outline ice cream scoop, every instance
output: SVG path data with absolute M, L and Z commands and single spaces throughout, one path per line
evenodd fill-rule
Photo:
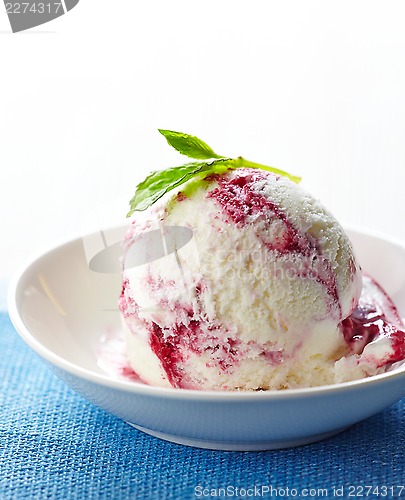
M 145 383 L 176 388 L 222 390 L 261 390 L 309 387 L 356 379 L 385 371 L 389 365 L 405 357 L 403 325 L 390 299 L 374 281 L 365 278 L 363 287 L 362 272 L 346 233 L 336 219 L 319 201 L 284 175 L 258 168 L 237 168 L 231 168 L 199 174 L 162 196 L 142 213 L 137 211 L 124 243 L 123 284 L 119 305 L 124 321 L 128 358 L 133 369 Z M 377 324 L 369 327 L 376 317 Z
M 139 266 L 125 266 L 123 274 L 123 289 L 120 305 L 127 329 L 128 355 L 133 369 L 146 383 L 186 388 L 209 389 L 268 389 L 319 385 L 334 382 L 334 362 L 350 352 L 339 325 L 356 307 L 361 291 L 361 272 L 346 234 L 330 213 L 310 195 L 288 179 L 268 172 L 243 168 L 207 178 L 188 196 L 180 191 L 146 214 L 146 223 L 134 221 L 126 241 L 126 251 L 129 256 L 133 245 L 139 252 L 139 244 L 147 233 L 160 228 L 164 240 L 166 228 L 181 227 L 191 229 L 193 237 L 188 244 L 165 256 Z

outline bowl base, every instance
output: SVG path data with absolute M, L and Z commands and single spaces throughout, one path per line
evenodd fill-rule
M 329 438 L 346 430 L 348 427 L 341 428 L 330 432 L 303 437 L 290 440 L 280 440 L 253 442 L 230 442 L 203 440 L 190 438 L 176 435 L 168 434 L 146 428 L 141 426 L 126 422 L 127 423 L 138 430 L 157 438 L 177 444 L 193 447 L 215 450 L 228 451 L 260 451 L 273 450 L 297 447 L 310 444 Z

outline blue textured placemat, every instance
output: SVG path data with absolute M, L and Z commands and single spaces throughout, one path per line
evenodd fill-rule
M 294 449 L 266 452 L 220 452 L 183 447 L 150 437 L 132 428 L 120 420 L 89 404 L 65 386 L 18 337 L 6 314 L 0 314 L 0 499 L 126 499 L 205 498 L 209 495 L 243 497 L 253 496 L 276 497 L 292 498 L 296 494 L 319 498 L 326 497 L 324 488 L 332 498 L 342 491 L 336 488 L 345 487 L 342 497 L 348 498 L 350 492 L 369 485 L 392 488 L 386 496 L 405 496 L 405 489 L 398 488 L 405 483 L 404 461 L 405 432 L 404 401 L 331 439 L 312 445 Z M 368 498 L 378 497 L 369 493 Z M 312 493 L 304 488 L 313 488 Z

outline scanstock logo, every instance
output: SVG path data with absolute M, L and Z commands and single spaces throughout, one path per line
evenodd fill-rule
M 48 22 L 53 20 L 65 14 L 76 6 L 80 2 L 77 0 L 44 1 L 44 2 L 35 0 L 19 2 L 4 0 L 6 10 L 11 26 L 13 33 L 23 31 Z

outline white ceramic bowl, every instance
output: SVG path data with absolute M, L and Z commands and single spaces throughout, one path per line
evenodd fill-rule
M 104 332 L 120 329 L 120 319 L 117 307 L 120 285 L 119 273 L 96 272 L 97 245 L 119 240 L 125 228 L 120 227 L 65 243 L 41 255 L 24 266 L 15 276 L 9 290 L 9 311 L 13 324 L 25 342 L 44 360 L 49 364 L 58 377 L 89 401 L 149 434 L 178 443 L 206 448 L 228 450 L 258 450 L 291 447 L 313 442 L 332 435 L 384 409 L 405 396 L 405 367 L 385 374 L 354 382 L 316 388 L 281 391 L 255 392 L 211 392 L 158 388 L 127 380 L 113 379 L 98 366 L 95 353 Z M 350 235 L 363 268 L 373 275 L 386 289 L 393 298 L 403 317 L 405 310 L 405 244 L 377 234 L 351 229 Z M 110 244 L 108 258 L 117 249 L 117 245 Z

